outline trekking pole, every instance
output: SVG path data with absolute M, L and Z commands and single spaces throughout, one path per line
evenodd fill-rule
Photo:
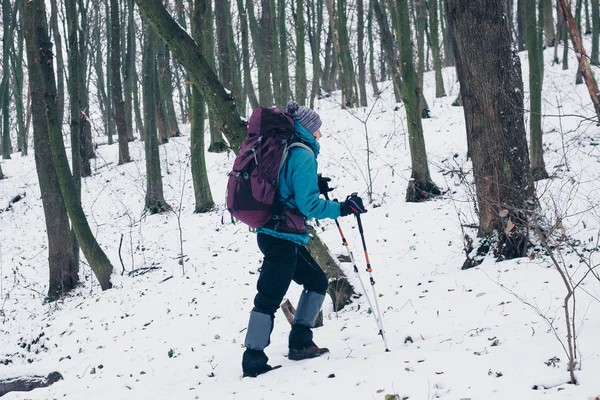
M 350 249 L 347 241 L 337 218 L 336 217 L 335 221 L 338 231 L 341 237 L 343 246 L 345 247 L 349 257 L 353 265 L 353 269 L 355 273 L 358 278 L 363 292 L 367 300 L 369 306 L 372 311 L 372 314 L 375 320 L 379 333 L 383 337 L 386 352 L 389 352 L 389 350 L 386 339 L 384 333 L 381 317 L 379 312 L 379 308 L 376 296 L 375 299 L 377 306 L 377 310 L 379 314 L 379 318 L 375 313 L 369 296 L 366 289 L 362 278 L 360 274 L 355 260 L 352 252 Z M 327 193 L 323 193 L 326 200 L 329 200 L 329 197 Z M 374 285 L 374 281 L 371 275 L 372 286 Z M 361 226 L 360 222 L 358 226 Z
M 363 228 L 361 220 L 360 214 L 354 214 L 357 220 L 363 246 L 363 248 L 367 265 L 367 272 L 369 272 L 369 276 L 372 289 L 377 312 L 378 316 L 380 331 L 382 337 L 387 351 L 389 351 L 387 343 L 385 336 L 381 314 L 378 300 L 377 293 L 375 289 L 375 281 L 372 274 L 372 268 L 370 262 L 365 240 Z

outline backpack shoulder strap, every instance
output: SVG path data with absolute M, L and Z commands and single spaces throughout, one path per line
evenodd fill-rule
M 295 142 L 291 144 L 290 144 L 288 148 L 289 149 L 296 147 L 300 147 L 305 149 L 309 151 L 314 155 L 314 153 L 312 149 L 310 147 L 303 143 L 299 142 Z

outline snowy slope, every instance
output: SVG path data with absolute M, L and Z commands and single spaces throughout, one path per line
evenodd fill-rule
M 283 368 L 256 379 L 241 379 L 242 345 L 261 260 L 254 234 L 241 224 L 221 223 L 226 175 L 234 159 L 228 154 L 207 154 L 212 193 L 220 209 L 203 215 L 194 215 L 192 182 L 189 167 L 189 137 L 176 138 L 161 148 L 165 196 L 175 211 L 164 215 L 142 216 L 145 173 L 142 142 L 131 143 L 132 163 L 117 167 L 117 146 L 100 146 L 92 177 L 83 182 L 83 203 L 94 232 L 115 267 L 114 289 L 102 293 L 84 263 L 82 269 L 83 287 L 55 304 L 43 304 L 47 278 L 45 227 L 33 156 L 1 162 L 8 180 L 0 181 L 0 202 L 6 202 L 19 192 L 27 196 L 0 216 L 1 319 L 0 350 L 0 377 L 59 370 L 66 379 L 46 389 L 6 395 L 6 399 L 322 399 L 383 399 L 387 393 L 410 399 L 592 399 L 600 394 L 597 379 L 600 361 L 597 342 L 600 332 L 600 282 L 589 278 L 577 297 L 577 327 L 582 368 L 577 374 L 581 385 L 569 385 L 564 351 L 545 320 L 553 320 L 559 337 L 565 334 L 562 300 L 566 293 L 558 275 L 545 257 L 496 263 L 490 257 L 478 268 L 461 272 L 464 256 L 460 223 L 476 223 L 466 186 L 459 184 L 458 175 L 443 174 L 449 168 L 468 170 L 463 109 L 450 106 L 459 91 L 452 68 L 443 71 L 448 97 L 435 100 L 432 72 L 426 75 L 426 93 L 434 118 L 423 122 L 433 181 L 450 192 L 440 198 L 423 204 L 406 204 L 403 199 L 411 169 L 403 107 L 396 111 L 391 85 L 385 82 L 382 98 L 364 110 L 341 111 L 334 98 L 322 99 L 317 106 L 324 122 L 320 171 L 334 179 L 338 199 L 354 191 L 366 198 L 368 177 L 365 135 L 368 131 L 374 200 L 363 221 L 390 350 L 387 354 L 364 296 L 337 314 L 326 303 L 324 327 L 315 330 L 315 343 L 331 348 L 329 356 L 295 363 L 286 359 L 288 325 L 280 311 L 267 352 L 273 364 L 283 364 Z M 600 226 L 598 126 L 576 115 L 594 116 L 585 85 L 574 87 L 574 58 L 568 72 L 546 62 L 544 89 L 544 122 L 547 170 L 556 177 L 537 185 L 551 218 L 554 203 L 571 216 L 562 222 L 570 234 L 594 248 Z M 367 280 L 356 222 L 349 216 L 340 221 L 359 263 L 363 279 Z M 335 255 L 345 253 L 333 221 L 320 221 L 319 234 Z M 123 236 L 122 258 L 127 270 L 146 268 L 136 276 L 121 275 L 118 247 Z M 586 272 L 572 255 L 564 254 L 576 275 Z M 349 264 L 341 264 L 358 291 L 361 287 Z M 288 295 L 295 303 L 301 290 L 294 284 Z M 182 245 L 185 275 L 177 260 Z M 555 356 L 562 360 L 549 366 L 544 363 Z M 522 53 L 524 76 L 527 71 L 526 55 Z M 532 390 L 534 384 L 547 389 Z

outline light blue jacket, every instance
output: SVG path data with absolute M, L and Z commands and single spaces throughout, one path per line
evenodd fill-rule
M 312 153 L 303 147 L 294 147 L 290 149 L 286 160 L 280 172 L 277 196 L 277 200 L 282 201 L 289 199 L 286 203 L 287 206 L 297 210 L 308 219 L 314 218 L 319 219 L 330 218 L 334 219 L 340 217 L 340 203 L 321 199 L 318 184 L 318 177 L 317 172 L 318 166 L 316 158 L 320 149 L 318 142 L 299 122 L 295 121 L 295 141 L 300 141 L 312 149 Z M 256 231 L 288 240 L 303 246 L 308 244 L 310 240 L 308 232 L 299 234 L 279 232 L 266 228 L 258 228 Z

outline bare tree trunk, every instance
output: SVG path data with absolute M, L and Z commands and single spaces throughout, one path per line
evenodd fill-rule
M 360 102 L 360 106 L 367 107 L 368 104 L 366 90 L 366 73 L 365 64 L 366 62 L 364 52 L 364 8 L 363 1 L 357 1 L 357 46 L 358 68 L 358 81 Z
M 425 200 L 440 193 L 439 189 L 431 179 L 428 165 L 426 147 L 423 134 L 419 96 L 420 89 L 413 59 L 413 46 L 411 38 L 409 17 L 408 0 L 396 0 L 396 19 L 395 23 L 400 53 L 402 80 L 402 88 L 403 100 L 406 111 L 409 136 L 409 144 L 411 156 L 411 178 L 408 185 L 406 197 L 406 202 L 416 202 Z M 394 4 L 390 1 L 390 7 Z
M 240 16 L 240 24 L 242 43 L 241 42 L 243 64 L 244 86 L 244 93 L 248 98 L 250 104 L 253 109 L 259 106 L 257 98 L 252 81 L 250 64 L 249 41 L 249 36 L 247 14 L 242 0 L 237 0 L 238 13 Z
M 495 253 L 499 260 L 525 256 L 528 238 L 528 212 L 533 202 L 533 183 L 530 170 L 525 127 L 523 117 L 523 88 L 520 61 L 518 55 L 512 51 L 512 40 L 506 15 L 506 3 L 481 0 L 445 0 L 449 26 L 455 40 L 454 49 L 467 130 L 468 152 L 472 160 L 479 214 L 479 237 L 489 237 L 496 231 L 498 235 L 498 247 Z M 485 29 L 487 35 L 473 35 L 473 32 L 481 32 Z
M 53 34 L 56 58 L 57 61 L 56 66 L 57 83 L 58 97 L 58 111 L 59 113 L 58 120 L 61 124 L 64 120 L 65 94 L 64 81 L 64 64 L 62 46 L 62 41 L 58 24 L 58 13 L 57 0 L 50 0 L 51 8 L 50 21 L 51 29 Z
M 562 14 L 566 21 L 568 29 L 576 56 L 578 60 L 579 66 L 588 89 L 597 117 L 600 119 L 600 99 L 598 93 L 598 86 L 595 78 L 591 70 L 588 60 L 587 53 L 583 45 L 579 31 L 566 0 L 558 0 L 560 5 Z
M 402 101 L 402 83 L 399 68 L 400 64 L 397 55 L 394 51 L 395 44 L 392 33 L 388 25 L 387 18 L 383 11 L 382 4 L 377 0 L 372 0 L 374 12 L 380 28 L 380 35 L 384 57 L 388 66 L 388 68 L 392 74 L 392 80 L 394 87 L 395 100 L 397 103 Z M 392 24 L 396 24 L 394 20 Z
M 113 268 L 109 260 L 97 242 L 90 228 L 78 198 L 77 189 L 70 171 L 62 136 L 61 127 L 57 122 L 56 87 L 54 73 L 52 47 L 48 35 L 44 0 L 32 0 L 24 8 L 24 19 L 26 26 L 26 32 L 29 76 L 42 83 L 42 87 L 32 89 L 32 97 L 38 96 L 44 100 L 44 116 L 47 120 L 49 131 L 49 143 L 62 195 L 78 241 L 89 264 L 96 276 L 103 290 L 111 288 L 110 278 Z M 33 93 L 34 89 L 38 93 Z
M 156 37 L 156 33 L 147 27 L 145 31 L 145 39 L 142 64 L 142 71 L 143 77 L 142 84 L 145 134 L 144 143 L 146 159 L 146 184 L 145 209 L 151 214 L 160 213 L 171 209 L 164 199 L 158 142 L 156 103 L 157 99 L 156 92 L 157 89 L 156 52 L 158 41 Z
M 121 53 L 121 32 L 118 0 L 110 0 L 111 28 L 111 48 L 112 54 L 111 58 L 112 80 L 111 88 L 112 100 L 115 107 L 115 116 L 118 138 L 119 149 L 118 164 L 120 165 L 131 161 L 128 143 L 128 133 L 127 122 L 125 116 L 125 106 L 122 95 L 121 70 L 121 63 L 120 59 Z
M 231 96 L 227 94 L 207 62 L 201 51 L 191 37 L 172 18 L 162 4 L 149 0 L 135 0 L 138 6 L 143 18 L 149 22 L 167 44 L 173 53 L 187 69 L 209 106 L 221 124 L 223 131 L 232 147 L 236 150 L 246 136 L 246 124 L 242 121 Z
M 206 169 L 204 135 L 205 107 L 205 103 L 199 90 L 193 85 L 192 90 L 191 117 L 191 167 L 195 198 L 195 213 L 203 213 L 211 210 L 214 206 L 214 202 L 212 196 L 208 179 L 208 174 Z M 195 0 L 192 15 L 192 33 L 195 40 L 203 47 L 206 22 L 206 2 L 211 0 Z M 201 48 L 202 51 L 206 50 Z
M 295 85 L 295 100 L 301 105 L 305 105 L 307 97 L 307 85 L 305 51 L 305 36 L 306 31 L 305 27 L 304 8 L 304 0 L 295 0 L 296 6 L 295 31 L 296 35 L 296 46 Z

